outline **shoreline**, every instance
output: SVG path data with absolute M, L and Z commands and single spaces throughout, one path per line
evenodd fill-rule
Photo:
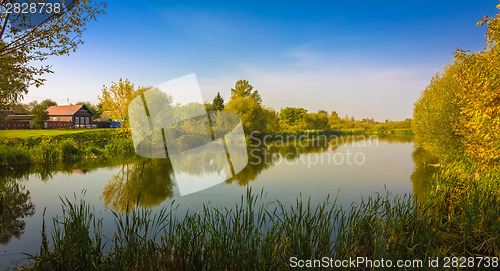
M 135 156 L 135 151 L 131 137 L 129 132 L 121 129 L 100 129 L 96 130 L 84 130 L 80 131 L 68 130 L 28 130 L 32 133 L 39 133 L 42 135 L 37 135 L 22 137 L 4 137 L 0 132 L 0 167 L 9 168 L 9 167 L 35 164 L 51 164 L 61 162 L 66 162 L 106 158 L 117 156 Z M 407 129 L 403 132 L 395 133 L 369 133 L 353 130 L 315 130 L 273 133 L 263 133 L 247 135 L 247 143 L 249 147 L 258 139 L 265 139 L 269 137 L 279 138 L 286 138 L 286 142 L 306 140 L 312 141 L 322 137 L 332 137 L 341 138 L 346 136 L 363 135 L 374 135 L 378 137 L 412 137 L 412 131 Z M 48 135 L 46 134 L 54 131 L 54 135 Z M 290 141 L 289 138 L 296 138 Z

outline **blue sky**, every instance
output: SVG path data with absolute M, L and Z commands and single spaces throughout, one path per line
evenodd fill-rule
M 47 63 L 53 65 L 54 74 L 46 75 L 47 81 L 43 87 L 30 89 L 26 102 L 36 99 L 51 98 L 64 105 L 69 97 L 70 102 L 85 101 L 96 102 L 103 86 L 127 77 L 136 85 L 156 85 L 168 80 L 191 73 L 196 73 L 204 99 L 210 102 L 218 91 L 228 100 L 231 88 L 238 79 L 246 79 L 260 92 L 265 105 L 278 110 L 285 106 L 303 107 L 311 111 L 322 109 L 357 118 L 371 117 L 381 121 L 385 119 L 400 120 L 411 117 L 414 103 L 433 75 L 451 60 L 456 47 L 478 52 L 483 48 L 485 28 L 476 26 L 482 15 L 496 15 L 498 0 L 468 1 L 398 1 L 128 1 L 108 1 L 107 15 L 99 16 L 97 22 L 89 23 L 83 37 L 85 44 L 69 56 L 50 58 Z

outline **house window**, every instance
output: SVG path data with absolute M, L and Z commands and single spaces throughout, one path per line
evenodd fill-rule
M 82 125 L 85 124 L 84 119 L 84 117 L 80 117 L 80 122 Z
M 86 117 L 86 123 L 88 126 L 89 122 L 89 117 Z
M 75 124 L 79 124 L 79 117 L 76 117 L 75 120 Z

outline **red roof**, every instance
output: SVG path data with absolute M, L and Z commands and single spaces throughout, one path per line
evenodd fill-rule
M 74 115 L 77 111 L 83 108 L 84 109 L 88 111 L 88 110 L 85 105 L 69 105 L 65 106 L 51 106 L 45 111 L 47 111 L 49 115 L 56 116 L 70 116 Z M 90 111 L 88 112 L 92 114 Z

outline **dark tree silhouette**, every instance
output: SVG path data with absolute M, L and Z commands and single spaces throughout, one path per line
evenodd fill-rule
M 26 190 L 24 186 L 20 185 L 17 181 L 11 180 L 7 180 L 4 184 L 0 193 L 0 244 L 4 245 L 10 242 L 12 237 L 18 238 L 24 233 L 25 225 L 25 221 L 22 219 L 28 216 L 32 216 L 35 212 L 35 206 L 31 201 L 30 192 Z

